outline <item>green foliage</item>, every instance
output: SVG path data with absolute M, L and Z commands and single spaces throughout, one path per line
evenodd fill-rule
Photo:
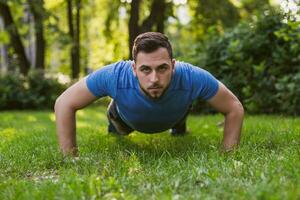
M 198 0 L 196 1 L 191 1 L 191 5 L 195 11 L 194 17 L 195 23 L 199 23 L 205 27 L 210 27 L 208 26 L 219 24 L 224 26 L 225 27 L 231 27 L 238 23 L 240 17 L 238 8 L 233 5 L 231 1 L 227 0 L 212 0 L 208 1 L 202 0 Z
M 299 105 L 300 99 L 300 75 L 299 71 L 296 75 L 292 74 L 286 75 L 279 79 L 275 85 L 275 86 L 277 90 L 278 91 L 276 96 L 277 98 L 278 103 L 280 104 L 283 102 L 289 102 L 287 103 L 283 103 L 280 109 L 281 112 L 285 112 L 287 111 L 292 114 L 298 114 L 300 113 L 300 109 Z
M 224 118 L 220 115 L 210 116 L 190 116 L 188 120 L 190 134 L 183 137 L 171 137 L 168 132 L 157 134 L 146 135 L 135 132 L 125 137 L 115 137 L 107 134 L 106 107 L 91 107 L 77 112 L 77 138 L 80 154 L 78 158 L 63 158 L 59 152 L 55 130 L 53 112 L 45 111 L 4 111 L 0 113 L 0 199 L 111 199 L 176 199 L 180 200 L 191 199 L 297 199 L 300 195 L 300 159 L 299 154 L 300 118 L 285 118 L 278 116 L 248 116 L 245 120 L 241 145 L 236 151 L 229 153 L 223 153 L 219 151 L 220 141 L 222 137 L 222 129 L 215 124 Z
M 300 110 L 296 106 L 300 104 L 299 91 L 299 85 L 300 63 L 300 22 L 288 20 L 283 16 L 279 14 L 271 14 L 267 13 L 250 24 L 244 22 L 240 24 L 235 28 L 226 32 L 222 37 L 214 37 L 207 42 L 206 55 L 205 59 L 197 61 L 204 64 L 208 70 L 229 87 L 239 98 L 249 112 L 256 113 L 277 113 L 300 114 Z
M 18 74 L 7 74 L 5 75 L 0 77 L 0 109 L 6 109 L 4 108 L 10 109 L 17 108 L 21 108 L 22 103 L 20 103 L 20 100 L 24 99 L 24 93 L 25 89 L 23 84 L 24 80 L 23 76 L 22 76 Z
M 0 30 L 0 42 L 3 44 L 8 44 L 10 40 L 9 35 L 7 32 Z
M 55 101 L 58 96 L 62 91 L 66 89 L 66 86 L 62 85 L 56 79 L 52 78 L 43 77 L 40 73 L 35 71 L 31 71 L 29 75 L 25 77 L 18 73 L 8 73 L 4 75 L 0 76 L 0 110 L 13 109 L 52 109 Z

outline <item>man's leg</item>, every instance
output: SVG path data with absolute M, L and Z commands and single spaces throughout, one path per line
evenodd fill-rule
M 108 132 L 120 135 L 127 135 L 132 132 L 135 131 L 125 123 L 121 118 L 118 113 L 117 108 L 116 110 L 116 105 L 113 100 L 112 100 L 109 105 L 107 111 L 107 116 L 109 123 L 108 128 Z

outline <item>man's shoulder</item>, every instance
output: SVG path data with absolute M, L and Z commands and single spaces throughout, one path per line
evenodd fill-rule
M 190 71 L 190 72 L 194 70 L 198 70 L 202 71 L 204 70 L 200 67 L 190 63 L 182 61 L 176 61 L 175 66 L 178 70 L 181 73 Z
M 132 70 L 132 61 L 124 61 L 122 60 L 120 61 L 106 65 L 98 69 L 90 75 L 92 75 L 97 78 L 101 78 L 105 77 L 109 79 L 116 79 L 116 78 L 130 75 Z
M 131 68 L 131 62 L 129 61 L 118 61 L 120 62 L 113 63 L 100 68 L 87 76 L 86 82 L 88 87 L 93 93 L 96 96 L 105 96 L 110 95 L 108 96 L 115 97 L 116 95 L 116 89 L 119 88 L 130 87 L 128 86 L 131 82 L 127 81 L 133 79 L 131 73 L 132 75 Z
M 112 63 L 103 67 L 104 68 L 108 68 L 106 69 L 111 70 L 116 73 L 117 72 L 125 72 L 131 68 L 132 63 L 133 62 L 129 60 L 127 61 L 122 60 L 114 63 Z
M 197 80 L 204 81 L 204 80 L 210 73 L 206 70 L 200 67 L 194 65 L 190 63 L 180 61 L 176 61 L 175 68 L 175 76 L 177 81 L 183 82 L 189 85 L 190 87 L 194 80 Z
M 118 90 L 119 89 L 130 88 L 134 88 L 134 81 L 135 79 L 132 67 L 132 62 L 134 61 L 128 60 L 126 61 L 120 61 L 114 64 L 113 67 L 114 74 L 116 81 Z
M 184 78 L 188 80 L 192 79 L 196 77 L 201 77 L 206 76 L 209 74 L 210 74 L 207 70 L 202 68 L 202 67 L 197 66 L 190 63 L 180 61 L 176 61 L 175 68 L 175 72 L 176 76 Z
M 122 60 L 120 61 L 119 61 L 113 64 L 116 68 L 125 69 L 130 69 L 132 65 L 132 61 L 130 60 Z
M 182 80 L 186 80 L 186 81 L 190 79 L 191 78 L 191 74 L 192 74 L 194 70 L 198 70 L 197 67 L 189 63 L 181 61 L 176 61 L 175 66 L 175 76 L 181 79 Z

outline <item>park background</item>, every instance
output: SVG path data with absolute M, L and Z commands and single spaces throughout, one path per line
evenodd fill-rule
M 0 32 L 0 68 L 1 72 L 0 83 L 0 109 L 29 109 L 52 108 L 55 99 L 66 86 L 83 77 L 92 71 L 117 61 L 131 59 L 131 50 L 134 38 L 140 33 L 148 31 L 157 31 L 165 33 L 171 40 L 174 50 L 174 57 L 178 60 L 185 61 L 208 70 L 236 94 L 243 104 L 248 113 L 279 114 L 298 115 L 300 112 L 300 87 L 300 42 L 299 1 L 239 0 L 206 1 L 196 0 L 161 0 L 143 1 L 117 0 L 109 1 L 105 0 L 47 1 L 38 0 L 34 1 L 16 0 L 2 1 L 1 5 Z M 194 106 L 194 112 L 211 112 L 200 99 Z
M 101 0 L 0 0 L 0 199 L 174 199 L 300 199 L 300 142 L 300 123 L 299 119 L 300 107 L 300 0 Z M 63 158 L 59 151 L 55 134 L 55 120 L 53 109 L 56 98 L 70 85 L 95 70 L 113 62 L 130 59 L 133 40 L 138 34 L 147 31 L 157 31 L 165 33 L 172 43 L 175 58 L 206 69 L 233 91 L 243 104 L 246 112 L 240 149 L 227 154 L 219 151 L 222 135 L 222 126 L 223 116 L 216 113 L 199 99 L 193 106 L 194 115 L 190 116 L 188 122 L 191 134 L 182 138 L 172 138 L 168 132 L 150 135 L 143 135 L 136 132 L 125 138 L 117 138 L 107 135 L 107 121 L 105 115 L 105 106 L 109 99 L 97 102 L 86 109 L 77 112 L 77 135 L 80 157 L 76 158 Z

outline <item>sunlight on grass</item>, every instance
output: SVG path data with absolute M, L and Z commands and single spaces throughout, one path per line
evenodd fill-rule
M 95 109 L 91 110 L 80 110 L 76 112 L 76 116 L 79 120 L 86 121 L 89 123 L 94 122 L 94 121 L 99 123 L 100 122 L 107 121 L 106 113 L 103 109 L 99 110 L 98 109 Z
M 84 128 L 91 127 L 90 123 L 88 122 L 86 122 L 80 121 L 76 123 L 76 127 L 79 128 Z
M 27 116 L 26 120 L 29 122 L 36 122 L 37 120 L 38 119 L 34 116 L 31 115 Z
M 56 114 L 52 113 L 48 115 L 51 121 L 54 122 L 55 122 L 55 115 Z
M 85 110 L 80 110 L 76 112 L 76 115 L 80 117 L 84 116 L 86 112 Z
M 7 128 L 0 130 L 0 136 L 2 140 L 6 140 L 7 141 L 12 140 L 15 136 L 16 138 L 16 134 L 17 132 L 15 128 Z
M 241 146 L 235 151 L 228 153 L 221 153 L 220 148 L 223 126 L 219 123 L 223 121 L 223 115 L 191 116 L 188 119 L 189 134 L 183 137 L 172 137 L 168 131 L 155 134 L 144 134 L 136 132 L 124 137 L 117 137 L 107 133 L 106 107 L 92 107 L 78 112 L 77 125 L 77 142 L 80 154 L 78 158 L 64 157 L 60 154 L 57 142 L 53 111 L 39 111 L 34 112 L 22 111 L 0 112 L 0 199 L 144 199 L 218 199 L 298 199 L 300 195 L 300 176 L 299 172 L 300 164 L 300 145 L 299 141 L 300 133 L 300 118 L 277 116 L 246 116 L 242 137 Z
M 3 115 L 3 113 L 0 117 L 0 121 L 3 122 L 9 122 L 14 120 L 14 115 L 11 114 L 7 114 Z

